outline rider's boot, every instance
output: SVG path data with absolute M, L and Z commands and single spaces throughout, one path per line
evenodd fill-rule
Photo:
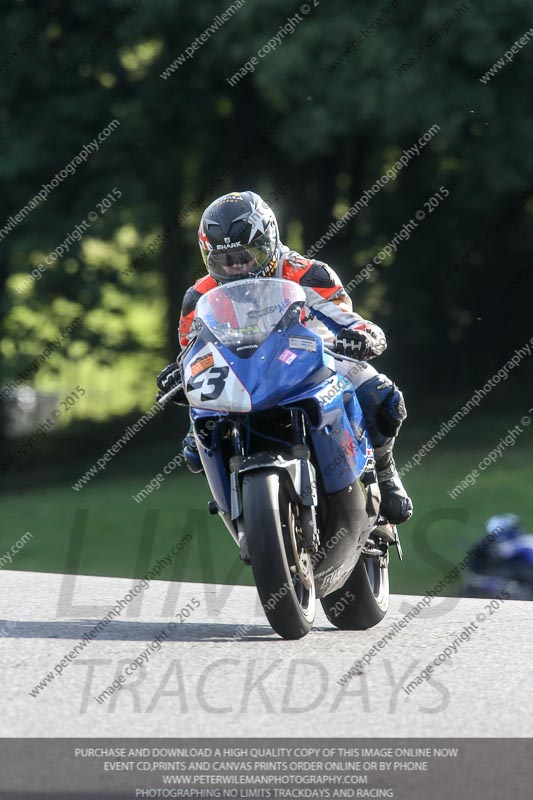
M 203 467 L 198 450 L 197 444 L 193 433 L 192 424 L 189 431 L 183 441 L 183 453 L 188 469 L 195 474 L 199 474 L 203 472 Z
M 381 496 L 380 512 L 390 523 L 399 524 L 408 520 L 413 512 L 413 505 L 402 483 L 394 462 L 392 453 L 395 439 L 390 439 L 388 443 L 374 449 L 376 464 L 376 469 Z

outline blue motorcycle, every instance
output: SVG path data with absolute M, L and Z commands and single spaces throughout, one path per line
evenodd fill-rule
M 322 338 L 304 325 L 305 292 L 297 283 L 275 279 L 266 280 L 238 280 L 208 291 L 197 304 L 192 341 L 180 359 L 183 384 L 201 460 L 213 497 L 208 510 L 220 516 L 240 549 L 242 558 L 251 565 L 257 589 L 269 623 L 280 636 L 294 640 L 307 634 L 313 625 L 317 597 L 330 621 L 339 629 L 358 630 L 374 627 L 385 616 L 389 601 L 388 562 L 390 546 L 395 545 L 402 558 L 397 529 L 379 516 L 380 496 L 372 450 L 353 385 L 335 371 L 334 354 L 325 347 Z

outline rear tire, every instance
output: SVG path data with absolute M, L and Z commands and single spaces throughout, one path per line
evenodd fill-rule
M 298 639 L 307 634 L 312 627 L 315 615 L 315 589 L 311 556 L 302 552 L 296 557 L 300 538 L 296 530 L 298 507 L 292 500 L 280 474 L 272 470 L 261 470 L 248 473 L 244 477 L 242 490 L 244 525 L 249 554 L 256 585 L 267 618 L 274 631 L 286 639 Z
M 386 567 L 379 564 L 379 559 L 373 556 L 361 556 L 352 573 L 344 585 L 338 590 L 320 599 L 323 609 L 329 621 L 336 627 L 342 630 L 366 630 L 378 624 L 384 617 L 388 609 L 389 599 L 388 558 Z

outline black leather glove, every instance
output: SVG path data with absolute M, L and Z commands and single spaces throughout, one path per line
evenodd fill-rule
M 335 349 L 338 354 L 361 360 L 370 360 L 382 354 L 385 350 L 387 346 L 385 335 L 380 327 L 371 322 L 363 321 L 355 328 L 346 328 L 337 335 L 335 341 Z
M 181 383 L 181 377 L 180 370 L 175 361 L 165 367 L 159 374 L 156 380 L 159 391 L 156 396 L 156 400 L 159 400 L 173 388 L 177 386 Z

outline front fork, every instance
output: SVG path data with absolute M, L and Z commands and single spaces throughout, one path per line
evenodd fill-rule
M 312 478 L 313 502 L 308 504 L 299 503 L 299 517 L 303 547 L 304 550 L 309 553 L 317 553 L 320 543 L 316 515 L 316 508 L 318 499 L 316 475 Z M 300 410 L 294 408 L 290 409 L 291 417 L 291 428 L 293 436 L 293 453 L 309 462 L 310 458 L 310 451 L 306 441 L 305 421 L 303 414 Z
M 241 424 L 237 421 L 232 421 L 230 432 L 231 449 L 232 453 L 230 460 L 230 490 L 231 512 L 223 511 L 214 499 L 208 503 L 209 513 L 213 515 L 219 515 L 235 542 L 240 546 L 243 534 L 242 517 L 242 513 L 236 516 L 234 514 L 234 510 L 238 505 L 240 497 L 240 487 L 237 480 L 237 474 L 231 466 L 235 463 L 234 459 L 242 458 L 244 450 L 242 440 Z
M 232 455 L 229 460 L 230 472 L 230 487 L 231 509 L 229 516 L 240 545 L 245 534 L 244 530 L 241 486 L 242 476 L 247 472 L 270 467 L 281 470 L 289 477 L 288 483 L 293 500 L 298 506 L 298 520 L 303 550 L 310 553 L 317 552 L 319 545 L 319 535 L 316 518 L 316 508 L 318 500 L 316 476 L 314 468 L 310 461 L 310 449 L 306 443 L 305 424 L 302 412 L 297 409 L 290 409 L 291 421 L 292 443 L 290 456 L 284 456 L 275 452 L 267 451 L 251 455 L 245 455 L 245 450 L 243 446 L 241 424 L 237 421 L 233 421 L 231 433 Z

